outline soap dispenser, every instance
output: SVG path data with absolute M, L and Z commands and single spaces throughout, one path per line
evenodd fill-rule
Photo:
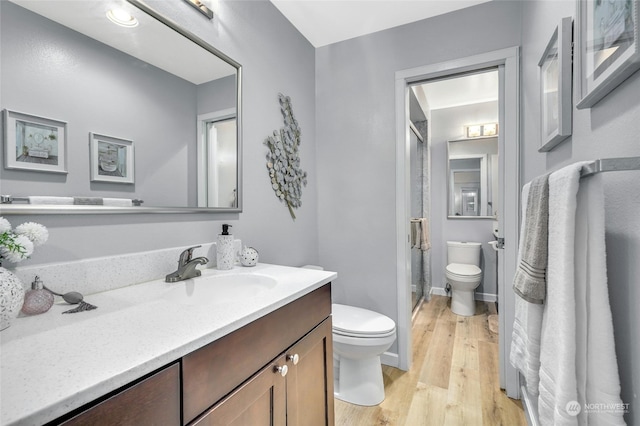
M 45 289 L 42 282 L 38 276 L 36 276 L 32 284 L 32 289 L 27 291 L 24 298 L 24 302 L 22 308 L 22 313 L 29 315 L 34 315 L 44 313 L 50 309 L 54 302 L 54 295 Z
M 228 270 L 233 268 L 234 262 L 234 240 L 233 235 L 228 232 L 228 228 L 232 226 L 224 223 L 222 226 L 222 233 L 218 235 L 216 247 L 217 269 L 222 270 Z

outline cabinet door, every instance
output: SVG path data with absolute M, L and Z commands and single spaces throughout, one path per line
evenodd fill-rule
M 287 377 L 287 426 L 318 426 L 323 425 L 332 426 L 334 422 L 333 369 L 333 358 L 331 316 L 329 317 L 286 352 L 286 359 L 289 367 Z
M 76 426 L 85 425 L 89 426 L 106 425 L 180 425 L 180 365 L 176 363 L 94 406 L 63 423 L 66 426 Z
M 278 367 L 287 369 L 285 358 L 281 356 L 255 375 L 231 394 L 217 404 L 194 422 L 191 426 L 244 426 L 248 425 L 255 426 L 277 426 L 286 424 L 286 381 L 282 371 L 278 371 Z

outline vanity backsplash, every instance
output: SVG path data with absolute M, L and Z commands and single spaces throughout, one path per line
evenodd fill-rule
M 162 278 L 176 270 L 180 253 L 190 246 L 185 246 L 114 256 L 93 258 L 70 262 L 58 263 L 19 267 L 11 270 L 22 280 L 26 291 L 30 288 L 35 276 L 39 276 L 46 286 L 60 293 L 72 291 L 78 291 L 86 295 L 115 289 Z M 200 247 L 194 250 L 194 256 L 203 256 L 209 259 L 206 268 L 216 267 L 216 243 L 203 243 Z M 234 240 L 235 253 L 239 253 L 241 248 L 241 240 Z

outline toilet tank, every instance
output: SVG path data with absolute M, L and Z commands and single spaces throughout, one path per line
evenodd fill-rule
M 454 263 L 469 264 L 480 266 L 480 259 L 481 243 L 477 242 L 466 242 L 448 241 L 447 246 L 448 264 Z

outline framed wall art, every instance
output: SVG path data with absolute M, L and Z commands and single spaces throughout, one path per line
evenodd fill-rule
M 539 151 L 544 152 L 551 150 L 572 133 L 572 32 L 572 17 L 567 17 L 562 19 L 554 31 L 552 36 L 547 45 L 538 64 L 539 69 L 540 91 L 541 139 Z
M 3 113 L 4 117 L 4 139 L 5 169 L 18 169 L 44 172 L 67 173 L 67 141 L 67 122 L 60 121 L 5 109 Z
M 578 0 L 576 15 L 576 46 L 577 68 L 579 77 L 577 87 L 576 101 L 578 109 L 589 108 L 597 103 L 616 87 L 640 68 L 640 55 L 638 29 L 640 17 L 639 12 L 639 2 L 635 0 Z
M 134 184 L 134 169 L 135 165 L 134 154 L 134 146 L 133 141 L 95 133 L 90 133 L 91 181 Z

